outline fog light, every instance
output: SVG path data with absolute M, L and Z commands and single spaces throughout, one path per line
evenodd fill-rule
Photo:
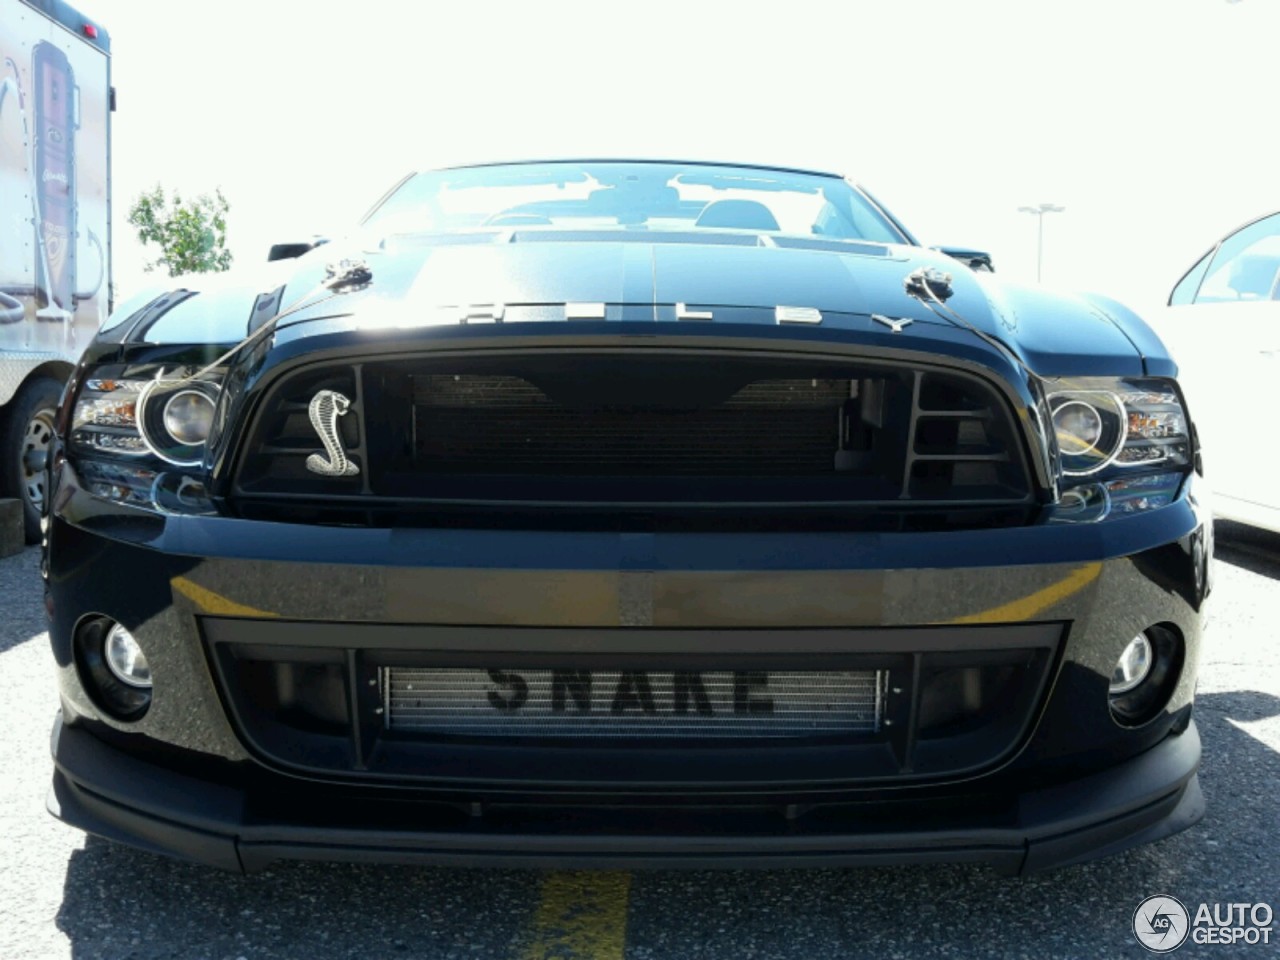
M 150 667 L 140 646 L 130 633 L 120 624 L 115 624 L 107 633 L 104 643 L 104 659 L 111 673 L 122 682 L 138 689 L 150 689 L 152 685 Z
M 148 661 L 139 644 L 127 629 L 112 619 L 101 615 L 91 615 L 82 619 L 73 632 L 73 652 L 79 678 L 86 693 L 105 714 L 119 721 L 133 722 L 145 715 L 152 701 L 152 678 Z
M 1185 655 L 1185 646 L 1180 633 L 1171 625 L 1153 625 L 1129 642 L 1115 664 L 1109 684 L 1109 706 L 1114 719 L 1123 726 L 1136 727 L 1151 721 L 1165 710 L 1180 679 Z
M 1113 669 L 1109 690 L 1110 694 L 1114 696 L 1126 693 L 1136 688 L 1149 676 L 1153 659 L 1151 644 L 1144 632 L 1135 637 L 1124 650 Z

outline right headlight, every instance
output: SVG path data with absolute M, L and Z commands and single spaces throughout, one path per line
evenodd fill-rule
M 219 387 L 210 381 L 158 377 L 150 380 L 103 377 L 93 377 L 85 380 L 76 402 L 71 424 L 70 442 L 73 452 L 132 457 L 154 456 L 169 464 L 185 467 L 199 466 L 212 425 Z
M 151 452 L 167 463 L 183 467 L 192 467 L 200 465 L 213 421 L 218 389 L 216 385 L 203 381 L 155 379 L 149 382 L 140 393 L 137 410 L 139 432 Z
M 139 457 L 148 454 L 147 446 L 138 430 L 138 402 L 140 393 L 148 383 L 144 380 L 103 377 L 92 377 L 85 380 L 76 401 L 68 438 L 73 451 L 88 454 L 103 453 L 113 456 Z

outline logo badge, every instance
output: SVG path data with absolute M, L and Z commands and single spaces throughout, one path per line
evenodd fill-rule
M 871 314 L 869 319 L 887 326 L 894 333 L 901 333 L 903 329 L 913 323 L 913 319 L 908 317 L 895 319 L 879 314 Z
M 371 282 L 373 275 L 368 263 L 364 259 L 346 258 L 326 264 L 326 277 L 322 285 L 335 292 L 347 292 L 362 289 Z
M 778 324 L 792 323 L 815 324 L 821 323 L 823 319 L 822 313 L 817 308 L 802 306 L 778 305 L 775 309 L 775 319 Z
M 1133 930 L 1138 943 L 1151 952 L 1161 954 L 1172 952 L 1182 945 L 1188 937 L 1190 926 L 1190 916 L 1185 906 L 1176 898 L 1166 895 L 1157 895 L 1146 898 L 1139 904 L 1133 916 Z
M 682 302 L 678 302 L 675 306 L 676 320 L 713 320 L 713 313 L 709 310 L 704 311 L 691 309 L 686 303 Z
M 349 460 L 342 446 L 338 431 L 338 418 L 347 414 L 352 402 L 343 394 L 330 390 L 321 390 L 312 399 L 309 405 L 310 422 L 324 445 L 327 457 L 320 454 L 311 454 L 304 463 L 309 471 L 328 477 L 351 477 L 359 474 L 359 467 Z

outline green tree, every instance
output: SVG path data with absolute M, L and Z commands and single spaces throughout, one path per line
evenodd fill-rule
M 149 271 L 161 266 L 167 269 L 170 276 L 191 273 L 220 272 L 229 269 L 233 256 L 226 248 L 226 216 L 230 206 L 219 188 L 212 197 L 204 193 L 190 201 L 184 201 L 176 191 L 170 200 L 166 198 L 163 188 L 158 185 L 152 191 L 141 193 L 130 209 L 128 221 L 137 229 L 139 238 L 144 245 L 153 244 L 159 246 L 160 256 L 145 267 Z

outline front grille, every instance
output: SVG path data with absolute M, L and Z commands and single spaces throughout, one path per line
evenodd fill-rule
M 876 733 L 880 725 L 881 671 L 601 671 L 540 669 L 504 670 L 394 667 L 384 669 L 381 678 L 388 730 L 427 735 L 554 739 L 608 738 L 684 740 L 829 737 Z
M 1033 501 L 1026 457 L 1007 401 L 989 384 L 965 373 L 863 362 L 652 355 L 582 357 L 548 351 L 518 356 L 404 359 L 304 369 L 283 379 L 269 391 L 240 459 L 232 498 L 251 516 L 315 522 L 413 524 L 415 508 L 424 522 L 444 523 L 450 509 L 571 510 L 712 511 L 733 505 L 735 520 L 749 524 L 752 511 L 837 509 L 877 508 L 899 512 L 983 508 L 964 519 L 947 515 L 942 527 L 1005 525 L 990 510 L 1012 508 L 1021 523 Z M 350 412 L 337 421 L 343 450 L 359 472 L 331 478 L 307 469 L 308 460 L 324 450 L 306 409 L 319 390 L 339 391 L 351 401 Z M 907 529 L 936 529 L 927 522 Z

